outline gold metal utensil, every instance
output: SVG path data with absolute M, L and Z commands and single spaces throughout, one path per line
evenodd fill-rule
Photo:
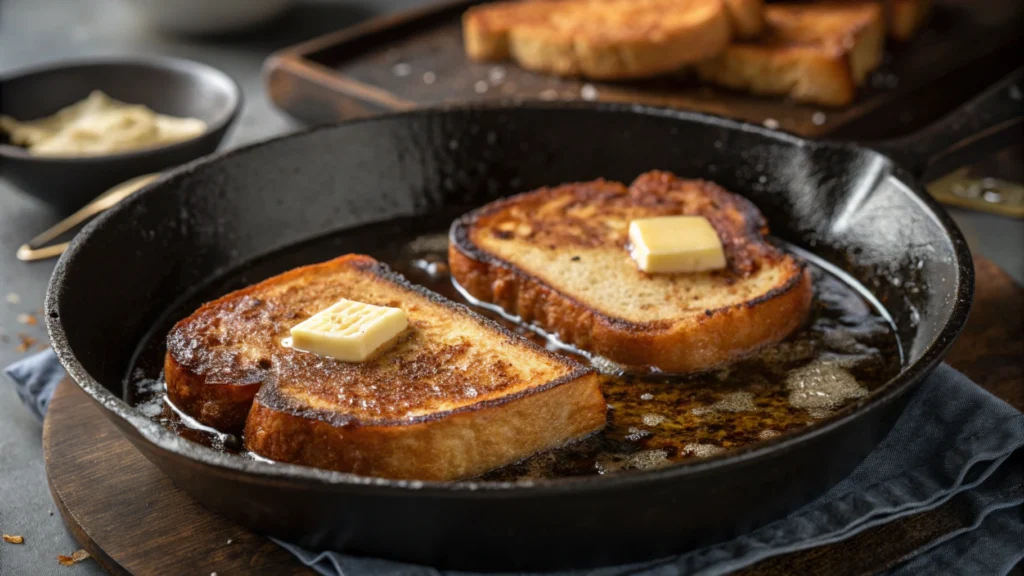
M 68 246 L 69 242 L 47 245 L 45 244 L 115 205 L 157 178 L 160 173 L 153 173 L 136 177 L 115 186 L 103 193 L 76 212 L 32 239 L 17 249 L 16 256 L 20 261 L 36 261 L 56 257 L 62 254 Z
M 973 177 L 969 168 L 963 168 L 933 182 L 927 186 L 929 192 L 940 202 L 947 205 L 976 210 L 1014 218 L 1024 218 L 1024 186 L 1016 183 L 996 178 L 985 178 Z

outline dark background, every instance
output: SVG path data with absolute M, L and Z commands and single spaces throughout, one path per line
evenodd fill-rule
M 297 0 L 295 9 L 269 26 L 244 35 L 201 40 L 163 36 L 146 28 L 136 17 L 128 0 L 0 0 L 0 76 L 20 68 L 67 58 L 119 54 L 157 53 L 195 59 L 224 70 L 241 84 L 247 100 L 242 114 L 224 147 L 233 147 L 295 130 L 301 127 L 276 110 L 265 96 L 259 72 L 264 59 L 272 50 L 388 12 L 426 3 L 426 0 Z M 0 574 L 103 574 L 96 564 L 88 561 L 69 569 L 59 565 L 55 556 L 72 552 L 79 548 L 66 531 L 47 488 L 41 445 L 41 425 L 22 407 L 10 383 L 0 377 L 0 532 L 25 536 L 25 545 L 18 546 L 0 543 Z M 22 263 L 13 256 L 18 246 L 56 222 L 62 216 L 0 181 L 0 368 L 27 355 L 17 350 L 19 332 L 38 341 L 30 351 L 43 350 L 47 341 L 40 312 L 53 261 Z M 984 254 L 1008 271 L 1019 282 L 1024 283 L 1024 225 L 1019 221 L 976 213 L 953 211 L 976 253 Z M 28 313 L 41 321 L 35 326 L 18 323 L 18 315 Z M 21 302 L 8 303 L 7 295 L 17 294 Z

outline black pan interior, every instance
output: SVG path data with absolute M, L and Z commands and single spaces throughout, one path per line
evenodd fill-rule
M 273 483 L 247 495 L 238 486 L 270 473 L 258 462 L 244 468 L 257 474 L 225 478 L 222 456 L 177 440 L 122 404 L 125 371 L 143 335 L 171 304 L 209 279 L 264 254 L 324 234 L 367 223 L 427 213 L 449 205 L 479 205 L 502 196 L 550 184 L 603 177 L 627 182 L 644 171 L 662 168 L 686 177 L 706 178 L 751 198 L 764 212 L 775 235 L 834 262 L 871 290 L 895 319 L 908 368 L 889 385 L 862 402 L 861 416 L 904 392 L 937 362 L 964 322 L 971 289 L 970 260 L 958 231 L 935 205 L 913 189 L 909 177 L 879 153 L 850 146 L 811 143 L 782 134 L 699 115 L 622 106 L 549 104 L 414 112 L 326 128 L 232 152 L 185 167 L 126 202 L 89 227 L 59 263 L 46 304 L 55 348 L 73 376 L 99 401 L 144 452 L 201 501 L 253 527 L 306 543 L 457 567 L 551 567 L 615 561 L 660 554 L 711 541 L 764 522 L 808 501 L 849 472 L 887 431 L 899 409 L 875 410 L 876 420 L 854 424 L 858 415 L 818 426 L 817 453 L 800 453 L 801 438 L 772 443 L 697 465 L 584 482 L 564 481 L 547 493 L 542 486 L 514 489 L 526 499 L 539 494 L 535 509 L 502 495 L 486 516 L 509 533 L 515 554 L 482 543 L 476 552 L 448 554 L 457 538 L 474 538 L 472 526 L 485 511 L 458 507 L 461 498 L 476 505 L 496 492 L 414 486 L 434 498 L 421 503 L 424 516 L 446 515 L 452 526 L 429 535 L 371 520 L 372 506 L 396 505 L 407 512 L 417 505 L 401 483 L 376 482 L 372 489 L 343 475 L 281 466 Z M 282 490 L 282 486 L 310 490 L 346 509 L 347 520 L 316 526 L 332 506 L 305 496 L 280 505 L 310 509 L 301 522 L 244 507 L 265 490 Z M 530 529 L 556 494 L 565 507 L 581 506 L 588 514 L 548 522 L 549 529 Z M 736 474 L 759 463 L 784 469 L 758 477 L 757 493 L 737 494 Z M 585 543 L 614 521 L 624 536 L 598 554 Z M 723 487 L 703 502 L 663 496 L 704 489 L 716 481 Z M 568 530 L 574 535 L 557 554 L 543 540 Z M 645 525 L 658 532 L 658 539 L 624 535 Z M 640 490 L 644 482 L 670 491 Z M 358 495 L 365 506 L 344 500 Z M 680 512 L 691 520 L 680 527 Z

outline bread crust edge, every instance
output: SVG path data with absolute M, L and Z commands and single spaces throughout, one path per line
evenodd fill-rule
M 238 383 L 210 383 L 205 376 L 189 369 L 178 361 L 169 349 L 165 354 L 164 375 L 168 398 L 177 408 L 200 423 L 223 432 L 235 434 L 240 432 L 243 428 L 255 395 L 263 384 L 262 380 L 256 382 Z
M 706 311 L 689 322 L 684 320 L 666 325 L 658 323 L 636 323 L 606 315 L 564 294 L 510 263 L 484 251 L 470 241 L 468 230 L 472 213 L 455 221 L 450 231 L 449 266 L 453 278 L 473 298 L 496 305 L 526 322 L 535 323 L 564 342 L 628 366 L 654 366 L 669 373 L 689 373 L 709 370 L 729 363 L 782 340 L 803 324 L 809 312 L 813 295 L 810 271 L 805 263 L 792 258 L 787 259 L 794 268 L 785 284 L 751 301 Z
M 497 402 L 474 405 L 471 409 L 453 411 L 412 422 L 367 425 L 338 423 L 276 405 L 270 388 L 258 395 L 249 414 L 244 433 L 246 448 L 255 453 L 274 460 L 362 475 L 388 478 L 443 481 L 470 478 L 541 452 L 587 436 L 603 428 L 607 419 L 607 409 L 597 373 L 587 372 L 568 381 L 556 383 L 541 390 L 535 388 Z

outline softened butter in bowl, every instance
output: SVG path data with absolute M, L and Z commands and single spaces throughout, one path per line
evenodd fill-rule
M 199 119 L 174 117 L 157 113 L 145 106 L 126 103 L 112 98 L 100 91 L 93 91 L 86 99 L 62 109 L 51 116 L 29 121 L 19 121 L 7 116 L 0 116 L 0 129 L 8 133 L 13 144 L 24 146 L 31 154 L 41 156 L 98 156 L 167 145 L 192 139 L 207 131 L 207 124 Z

